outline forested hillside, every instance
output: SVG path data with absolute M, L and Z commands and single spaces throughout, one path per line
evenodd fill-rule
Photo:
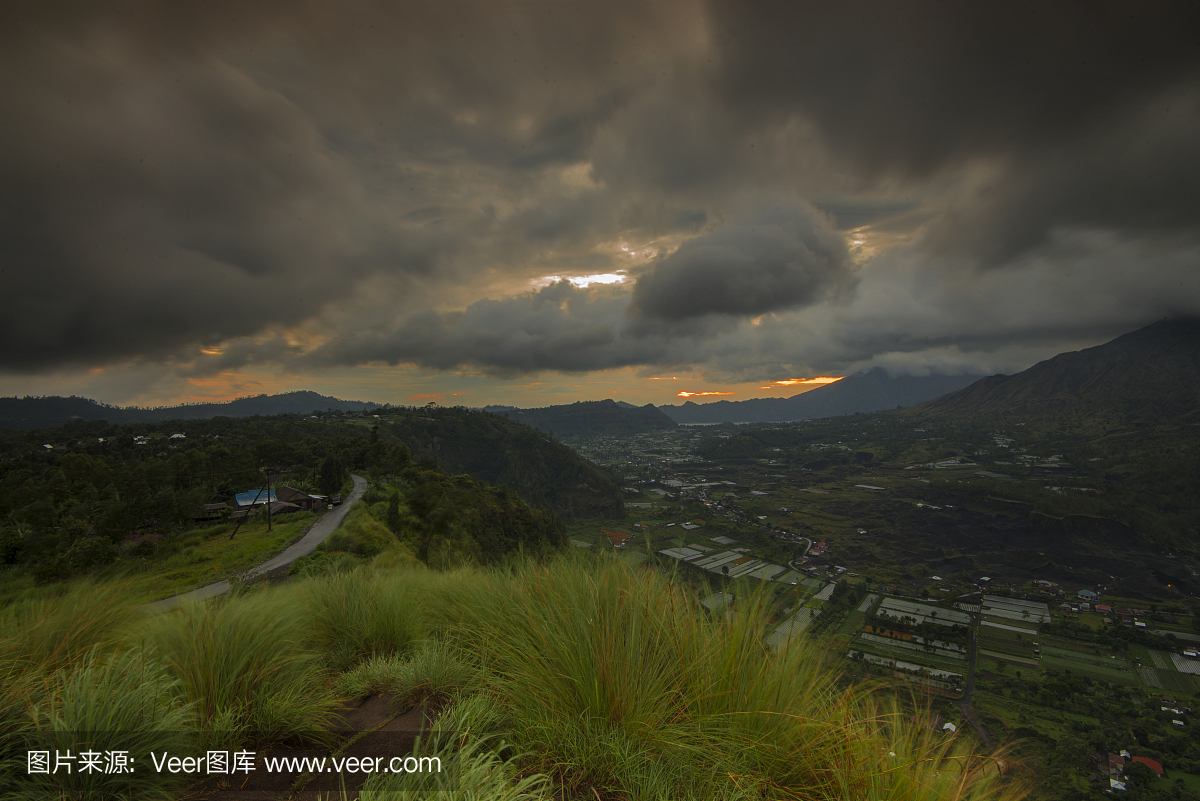
M 431 455 L 414 457 L 399 436 L 381 436 L 362 420 L 312 420 L 295 417 L 199 420 L 161 425 L 114 426 L 101 422 L 76 421 L 58 429 L 0 432 L 0 569 L 33 576 L 41 582 L 63 579 L 123 562 L 131 566 L 179 551 L 175 538 L 189 530 L 223 524 L 228 509 L 202 520 L 201 506 L 232 502 L 234 494 L 264 487 L 268 473 L 274 486 L 285 484 L 305 492 L 332 495 L 344 489 L 350 470 L 386 477 L 401 492 L 402 516 L 387 519 L 393 534 L 424 556 L 435 540 L 454 541 L 460 553 L 488 562 L 514 549 L 540 552 L 565 542 L 561 524 L 552 512 L 536 510 L 509 488 L 486 486 L 508 476 L 521 481 L 528 496 L 571 504 L 575 495 L 603 497 L 604 476 L 587 472 L 585 461 L 532 430 L 485 415 L 445 414 L 445 423 L 411 437 L 430 446 L 452 473 L 467 473 L 478 467 L 476 477 L 445 474 Z M 506 440 L 506 457 L 489 468 L 481 450 Z M 559 483 L 545 488 L 537 482 L 555 475 Z M 577 480 L 586 487 L 576 492 L 567 482 Z M 601 489 L 587 490 L 587 481 Z
M 643 432 L 674 428 L 677 423 L 652 404 L 640 407 L 618 403 L 610 399 L 599 401 L 591 401 L 539 408 L 521 409 L 513 407 L 486 407 L 485 410 L 531 426 L 559 437 L 594 436 L 623 436 Z
M 469 473 L 491 484 L 502 484 L 511 488 L 527 501 L 569 515 L 623 517 L 624 508 L 619 488 L 605 471 L 578 455 L 569 447 L 533 427 L 485 412 L 458 408 L 424 408 L 415 410 L 397 409 L 380 414 L 378 436 L 403 442 L 418 456 L 428 455 L 447 473 Z
M 297 391 L 275 395 L 259 395 L 218 403 L 195 403 L 153 408 L 111 406 L 83 397 L 0 397 L 0 428 L 38 428 L 62 425 L 74 419 L 89 421 L 105 421 L 109 423 L 154 423 L 175 420 L 190 420 L 217 417 L 246 417 L 258 415 L 305 414 L 315 411 L 359 411 L 381 407 L 377 403 L 341 400 L 309 391 Z

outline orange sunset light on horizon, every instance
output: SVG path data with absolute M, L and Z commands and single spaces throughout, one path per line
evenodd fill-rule
M 773 382 L 773 386 L 802 385 L 819 385 L 831 383 L 841 380 L 842 376 L 833 377 L 829 376 L 819 376 L 810 378 L 798 378 L 784 379 Z
M 786 390 L 801 393 L 841 380 L 842 376 L 816 376 L 804 378 L 790 378 L 777 380 L 768 385 L 760 386 L 756 389 L 778 392 Z M 679 391 L 676 397 L 687 398 L 703 396 L 725 396 L 742 394 L 736 391 L 703 391 L 699 392 L 687 391 Z

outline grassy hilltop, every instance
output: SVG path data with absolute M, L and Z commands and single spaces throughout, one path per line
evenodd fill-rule
M 969 738 L 946 738 L 861 686 L 841 687 L 816 642 L 797 641 L 779 654 L 763 647 L 768 603 L 747 602 L 731 617 L 709 614 L 689 591 L 660 574 L 635 569 L 610 556 L 515 560 L 502 567 L 431 570 L 388 553 L 353 570 L 302 579 L 147 618 L 114 586 L 82 586 L 53 601 L 31 602 L 6 609 L 0 647 L 2 731 L 0 781 L 19 798 L 181 797 L 188 783 L 183 776 L 146 771 L 115 776 L 25 776 L 26 749 L 48 733 L 57 748 L 78 747 L 74 732 L 102 730 L 96 748 L 160 749 L 182 754 L 234 748 L 336 754 L 346 736 L 333 731 L 341 710 L 368 696 L 398 712 L 422 704 L 435 723 L 424 752 L 444 759 L 445 798 L 534 799 L 636 798 L 973 799 L 1019 797 L 1019 789 L 1002 779 L 996 759 L 973 756 Z M 368 778 L 361 798 L 402 798 L 421 789 L 416 774 L 380 774 Z M 144 731 L 171 732 L 148 743 Z

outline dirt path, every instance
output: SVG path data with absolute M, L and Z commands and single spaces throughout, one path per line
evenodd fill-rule
M 980 623 L 978 616 L 973 614 L 970 632 L 968 671 L 966 684 L 962 698 L 956 701 L 964 716 L 983 741 L 989 751 L 993 746 L 986 728 L 976 717 L 971 708 L 971 701 L 974 690 L 974 683 L 976 667 L 976 659 L 978 650 L 977 637 L 978 628 Z
M 359 475 L 353 475 L 354 489 L 341 505 L 330 510 L 320 517 L 301 538 L 275 556 L 244 574 L 244 578 L 249 579 L 280 571 L 284 572 L 296 559 L 309 554 L 339 527 L 352 505 L 364 493 L 368 482 Z M 229 580 L 222 580 L 191 591 L 167 598 L 147 605 L 146 610 L 157 612 L 168 610 L 187 600 L 203 600 L 225 594 L 229 589 Z
M 393 699 L 385 695 L 377 695 L 346 706 L 338 714 L 338 723 L 331 729 L 336 741 L 331 747 L 305 746 L 283 743 L 244 749 L 254 753 L 254 770 L 231 776 L 212 776 L 194 785 L 181 797 L 182 801 L 319 801 L 355 799 L 370 773 L 354 770 L 336 771 L 331 758 L 336 753 L 339 759 L 368 760 L 385 770 L 394 758 L 403 758 L 413 753 L 417 737 L 429 731 L 432 714 L 423 703 L 399 713 Z M 320 760 L 326 769 L 314 772 L 315 760 Z M 297 761 L 309 759 L 307 771 Z M 273 763 L 275 770 L 268 769 Z

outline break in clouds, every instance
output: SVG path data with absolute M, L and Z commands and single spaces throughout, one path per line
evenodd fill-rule
M 6 299 L 0 369 L 11 387 L 28 375 L 106 370 L 114 398 L 165 372 L 185 380 L 243 368 L 286 374 L 384 363 L 508 376 L 630 367 L 695 369 L 715 380 L 755 380 L 883 365 L 896 372 L 1012 372 L 1061 350 L 1089 346 L 1166 315 L 1200 313 L 1200 64 L 1195 7 L 1176 3 L 977 6 L 905 3 L 755 5 L 680 1 L 656 3 L 371 3 L 331 6 L 104 3 L 51 11 L 27 3 L 0 32 L 7 123 L 0 153 L 0 286 Z

